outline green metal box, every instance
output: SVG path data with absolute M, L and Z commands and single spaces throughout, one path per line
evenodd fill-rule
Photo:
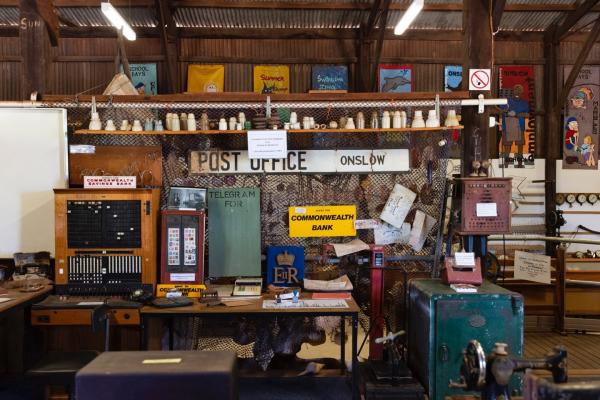
M 450 380 L 459 381 L 462 352 L 471 339 L 479 340 L 487 355 L 497 341 L 507 343 L 509 354 L 521 356 L 523 347 L 523 324 L 524 316 L 523 299 L 521 295 L 488 282 L 479 287 L 477 293 L 458 293 L 437 279 L 414 279 L 409 283 L 408 363 L 416 377 L 420 380 L 431 400 L 443 400 L 446 396 L 466 393 L 460 389 L 449 388 Z M 520 389 L 520 382 L 515 380 L 511 389 Z

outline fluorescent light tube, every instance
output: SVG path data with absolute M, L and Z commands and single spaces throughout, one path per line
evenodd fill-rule
M 394 30 L 394 35 L 402 35 L 414 20 L 419 13 L 422 9 L 424 5 L 424 0 L 413 0 L 412 2 L 399 21 Z
M 136 35 L 130 25 L 126 22 L 118 11 L 113 7 L 111 3 L 105 2 L 101 2 L 101 10 L 113 26 L 117 28 L 117 29 L 121 29 L 124 37 L 129 40 L 132 41 L 136 39 Z

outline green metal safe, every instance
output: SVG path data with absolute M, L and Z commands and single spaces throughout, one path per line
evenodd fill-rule
M 470 340 L 475 339 L 481 343 L 487 355 L 497 341 L 507 343 L 509 353 L 521 356 L 523 347 L 523 326 L 524 312 L 522 295 L 485 281 L 478 289 L 478 293 L 458 293 L 437 279 L 414 279 L 409 283 L 408 363 L 416 377 L 420 380 L 431 400 L 443 400 L 446 396 L 466 393 L 461 389 L 449 388 L 450 381 L 458 381 L 460 377 L 460 367 L 462 363 L 462 353 Z M 520 389 L 520 380 L 514 378 L 511 389 Z

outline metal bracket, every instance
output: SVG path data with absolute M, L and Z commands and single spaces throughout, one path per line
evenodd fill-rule
M 479 94 L 478 97 L 478 112 L 479 114 L 483 114 L 484 112 L 484 96 L 483 94 Z

